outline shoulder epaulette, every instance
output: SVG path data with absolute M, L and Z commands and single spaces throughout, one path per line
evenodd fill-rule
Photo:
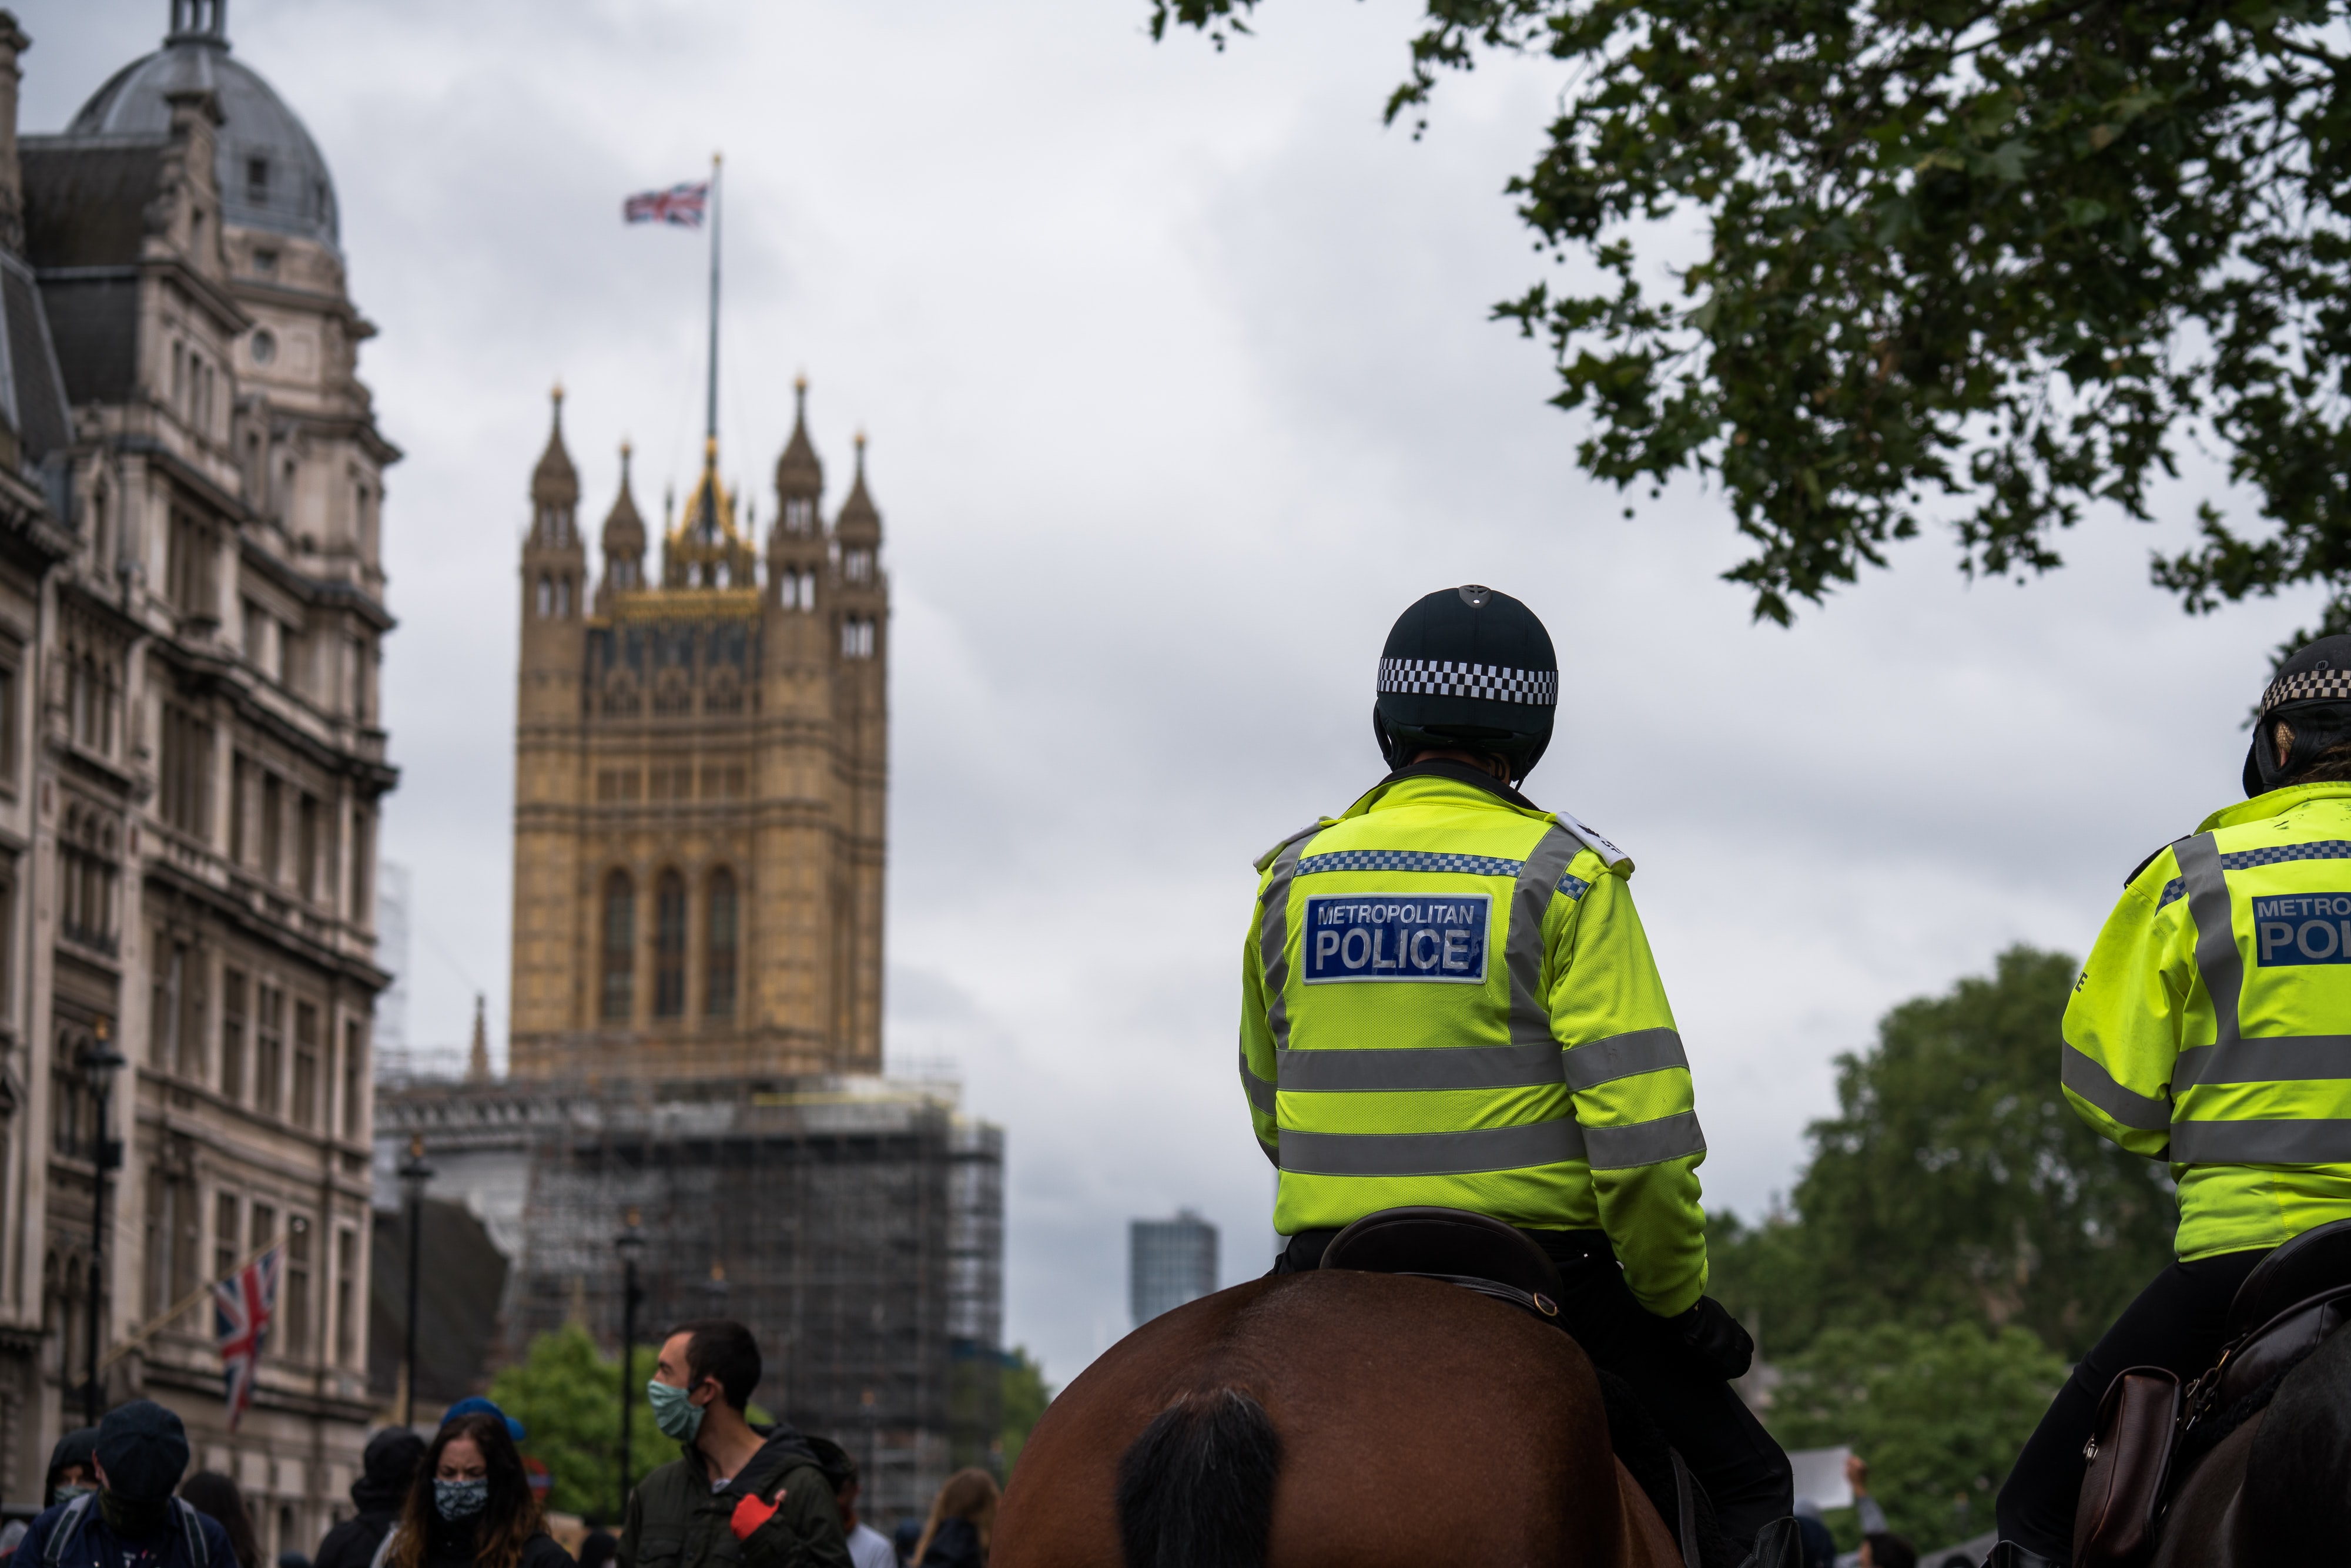
M 2171 849 L 2179 841 L 2174 840 L 2160 845 L 2143 859 L 2126 876 L 2124 885 L 2127 889 L 2165 852 Z
M 1552 811 L 1557 823 L 1601 858 L 1609 870 L 1628 877 L 1635 868 L 1630 854 L 1564 810 Z
M 1314 822 L 1282 838 L 1254 861 L 1252 868 L 1262 874 L 1288 845 L 1333 824 L 1334 819 L 1318 818 Z

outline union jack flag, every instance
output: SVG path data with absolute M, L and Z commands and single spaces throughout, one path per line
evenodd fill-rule
M 641 193 L 628 196 L 624 202 L 624 223 L 662 222 L 679 226 L 700 227 L 704 221 L 709 189 L 708 182 L 676 184 L 666 190 Z
M 218 1347 L 223 1361 L 228 1429 L 233 1432 L 251 1400 L 258 1364 L 272 1323 L 285 1250 L 281 1243 L 213 1287 Z

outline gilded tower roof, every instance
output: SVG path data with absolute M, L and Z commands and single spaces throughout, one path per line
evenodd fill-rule
M 736 497 L 719 477 L 716 439 L 705 439 L 703 469 L 676 522 L 664 538 L 664 588 L 750 588 L 756 584 L 755 555 L 736 525 Z

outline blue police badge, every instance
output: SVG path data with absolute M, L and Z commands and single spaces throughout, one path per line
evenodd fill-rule
M 1481 985 L 1485 982 L 1491 895 L 1484 894 L 1402 894 L 1395 893 L 1310 896 L 1305 902 L 1305 984 L 1364 981 L 1411 981 Z

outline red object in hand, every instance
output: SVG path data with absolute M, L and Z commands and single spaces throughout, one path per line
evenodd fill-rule
M 730 1518 L 730 1529 L 738 1541 L 744 1541 L 771 1519 L 778 1511 L 785 1491 L 779 1488 L 773 1500 L 763 1501 L 755 1495 L 743 1497 L 737 1503 Z

